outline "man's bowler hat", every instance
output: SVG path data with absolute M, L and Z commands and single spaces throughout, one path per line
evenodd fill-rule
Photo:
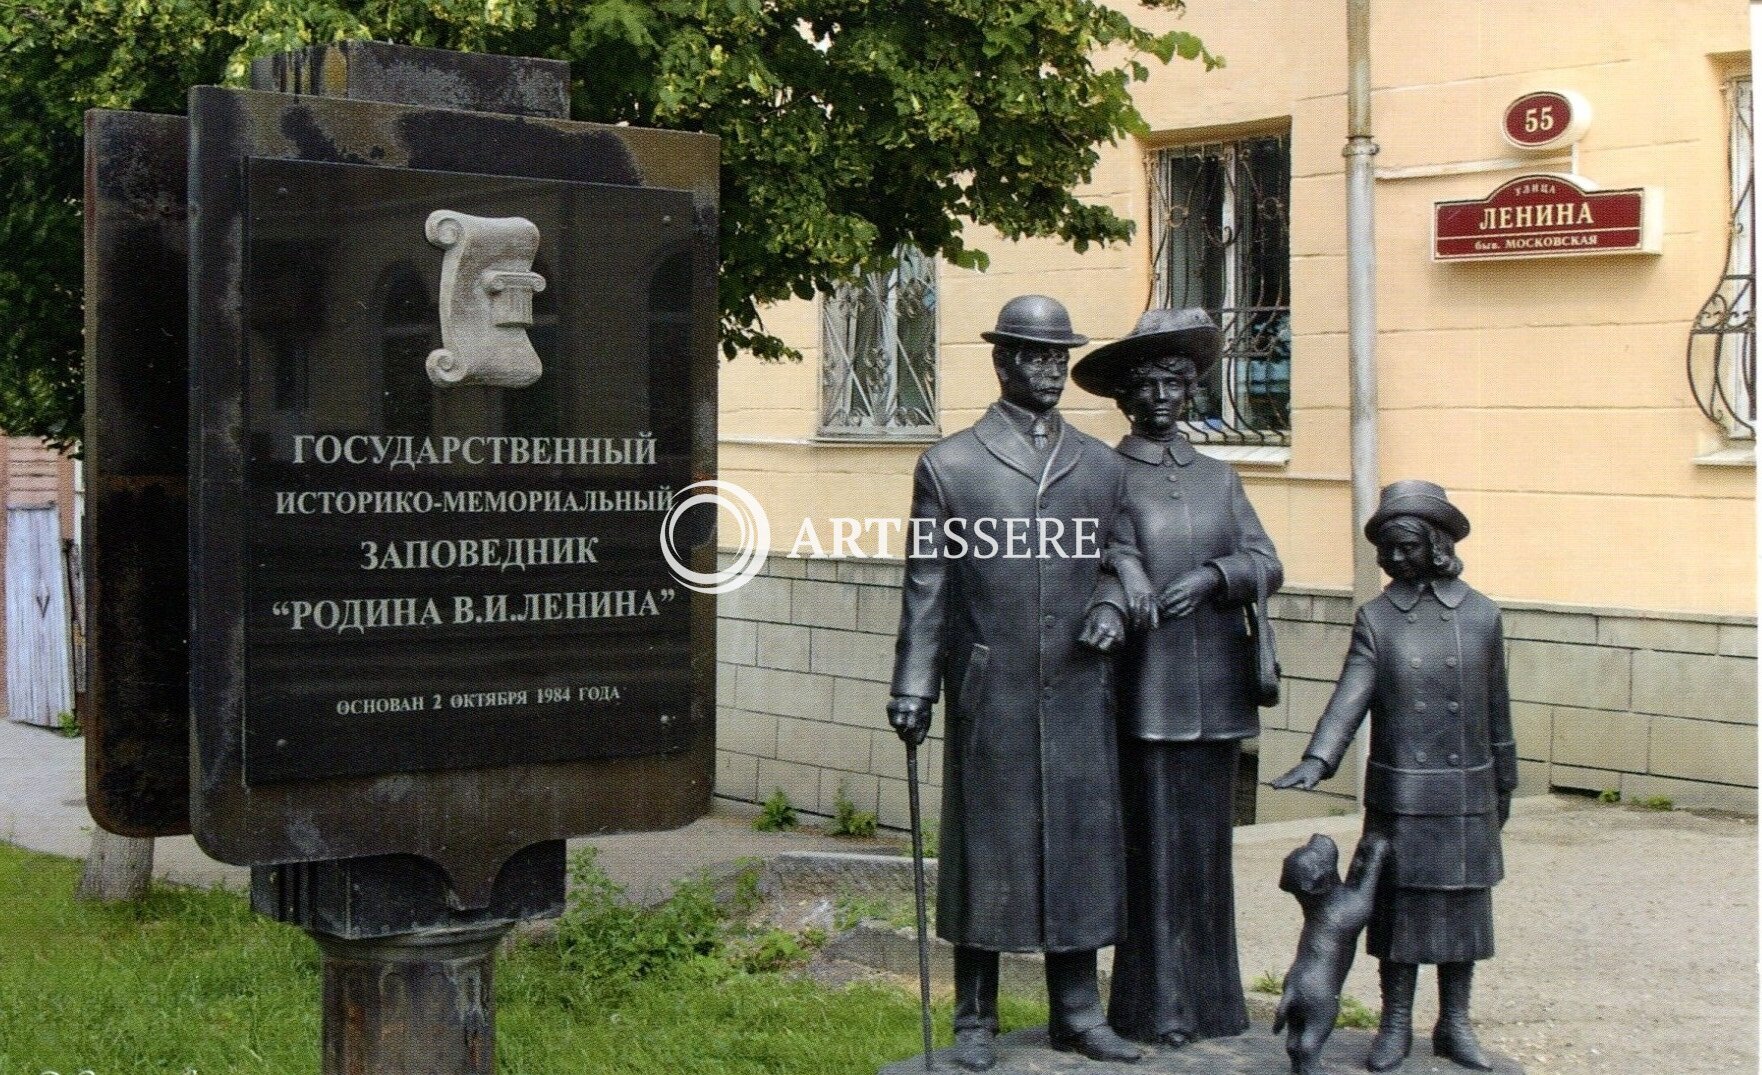
M 1383 489 L 1378 510 L 1367 522 L 1364 529 L 1365 536 L 1374 543 L 1378 532 L 1389 519 L 1398 516 L 1414 516 L 1436 525 L 1455 540 L 1464 539 L 1470 531 L 1470 524 L 1465 515 L 1447 499 L 1446 491 L 1437 484 L 1422 480 L 1402 480 L 1390 484 Z
M 1089 338 L 1073 332 L 1069 316 L 1064 306 L 1055 299 L 1041 295 L 1025 295 L 1012 298 L 1000 310 L 995 329 L 981 333 L 983 340 L 995 344 L 1010 342 L 1048 345 L 1067 348 L 1083 346 L 1089 342 Z
M 1221 353 L 1221 332 L 1207 311 L 1201 308 L 1170 309 L 1156 308 L 1145 312 L 1128 335 L 1098 348 L 1083 358 L 1071 371 L 1071 378 L 1080 387 L 1094 395 L 1116 398 L 1124 388 L 1126 379 L 1137 365 L 1147 359 L 1169 356 L 1186 357 L 1194 363 L 1198 374 L 1202 375 L 1216 363 Z

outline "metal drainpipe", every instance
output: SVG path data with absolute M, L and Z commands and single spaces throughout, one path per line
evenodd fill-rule
M 1347 0 L 1349 131 L 1344 149 L 1346 188 L 1348 320 L 1350 399 L 1353 577 L 1354 604 L 1360 605 L 1374 598 L 1382 587 L 1374 549 L 1361 535 L 1363 525 L 1375 511 L 1379 488 L 1377 382 L 1375 360 L 1375 261 L 1373 159 L 1378 150 L 1371 133 L 1371 86 L 1369 40 L 1370 0 Z M 1359 797 L 1362 806 L 1362 783 L 1368 736 L 1361 733 L 1357 747 L 1361 773 Z

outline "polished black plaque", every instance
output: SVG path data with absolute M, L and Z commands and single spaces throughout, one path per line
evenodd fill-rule
M 446 871 L 450 906 L 461 913 L 490 906 L 501 864 L 533 844 L 593 833 L 678 827 L 708 809 L 714 762 L 714 597 L 679 588 L 663 567 L 658 542 L 666 493 L 715 475 L 717 144 L 713 137 L 400 104 L 199 87 L 190 95 L 190 567 L 193 832 L 218 859 L 249 866 L 417 854 Z M 546 281 L 518 322 L 540 356 L 541 374 L 526 387 L 440 386 L 428 374 L 429 353 L 448 344 L 438 307 L 446 251 L 427 234 L 435 211 L 531 222 L 539 237 L 530 269 Z M 714 570 L 713 543 L 686 541 L 694 571 Z
M 651 340 L 669 337 L 678 295 L 691 281 L 690 198 L 684 191 L 254 158 L 247 162 L 249 380 L 246 401 L 249 544 L 244 778 L 251 782 L 659 753 L 684 745 L 690 700 L 689 595 L 670 578 L 657 539 L 670 492 L 689 484 L 686 395 L 651 389 L 650 362 L 683 366 L 684 353 L 652 353 Z M 541 237 L 533 267 L 546 282 L 534 298 L 530 334 L 544 372 L 522 389 L 434 384 L 424 362 L 443 343 L 437 303 L 444 251 L 424 237 L 433 211 L 531 220 Z

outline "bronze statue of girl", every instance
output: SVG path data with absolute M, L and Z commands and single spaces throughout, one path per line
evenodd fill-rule
M 1500 834 L 1518 778 L 1498 606 L 1462 582 L 1454 545 L 1469 533 L 1469 521 L 1433 482 L 1403 481 L 1388 485 L 1364 532 L 1378 547 L 1379 564 L 1392 580 L 1385 592 L 1358 610 L 1348 656 L 1339 681 L 1300 764 L 1273 782 L 1273 787 L 1309 789 L 1335 772 L 1360 723 L 1370 714 L 1371 734 L 1364 793 L 1366 834 L 1381 833 L 1393 847 L 1367 933 L 1367 951 L 1379 960 L 1383 1016 L 1366 1065 L 1375 1072 L 1398 1066 L 1410 1050 L 1412 1003 L 1419 963 L 1439 966 L 1440 1016 L 1433 1035 L 1434 1052 L 1472 1069 L 1490 1070 L 1491 1062 L 1476 1040 L 1467 1016 L 1474 965 L 1494 953 L 1491 889 L 1503 876 Z

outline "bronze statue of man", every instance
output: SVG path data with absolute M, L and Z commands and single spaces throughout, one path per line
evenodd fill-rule
M 1411 1049 L 1412 1002 L 1420 963 L 1438 965 L 1440 1010 L 1433 1038 L 1434 1053 L 1471 1069 L 1490 1070 L 1492 1064 L 1473 1034 L 1468 1012 L 1475 962 L 1494 955 L 1491 889 L 1504 876 L 1500 835 L 1518 779 L 1503 652 L 1500 609 L 1462 581 L 1454 545 L 1469 534 L 1469 521 L 1434 482 L 1408 480 L 1387 485 L 1364 533 L 1378 548 L 1378 563 L 1392 580 L 1383 593 L 1358 610 L 1345 667 L 1300 764 L 1273 782 L 1273 787 L 1308 789 L 1335 773 L 1361 722 L 1370 715 L 1370 746 L 1364 784 L 1365 834 L 1386 836 L 1392 849 L 1367 932 L 1367 952 L 1378 959 L 1383 1004 L 1381 1022 L 1366 1064 L 1371 1071 L 1388 1071 L 1401 1063 Z
M 1002 396 L 975 425 L 928 448 L 916 467 L 901 620 L 889 716 L 902 740 L 922 741 L 939 694 L 947 701 L 936 932 L 955 946 L 955 1062 L 977 1072 L 995 1063 L 999 952 L 1045 951 L 1052 1044 L 1098 1060 L 1133 1061 L 1141 1052 L 1108 1028 L 1097 984 L 1096 949 L 1115 943 L 1122 919 L 1122 836 L 1112 694 L 1105 653 L 1124 639 L 1122 610 L 1095 602 L 1105 544 L 1122 491 L 1123 465 L 1110 447 L 1070 426 L 1055 409 L 1066 383 L 1069 350 L 1088 341 L 1073 331 L 1065 308 L 1050 297 L 1031 295 L 1010 299 L 984 339 L 991 344 Z

